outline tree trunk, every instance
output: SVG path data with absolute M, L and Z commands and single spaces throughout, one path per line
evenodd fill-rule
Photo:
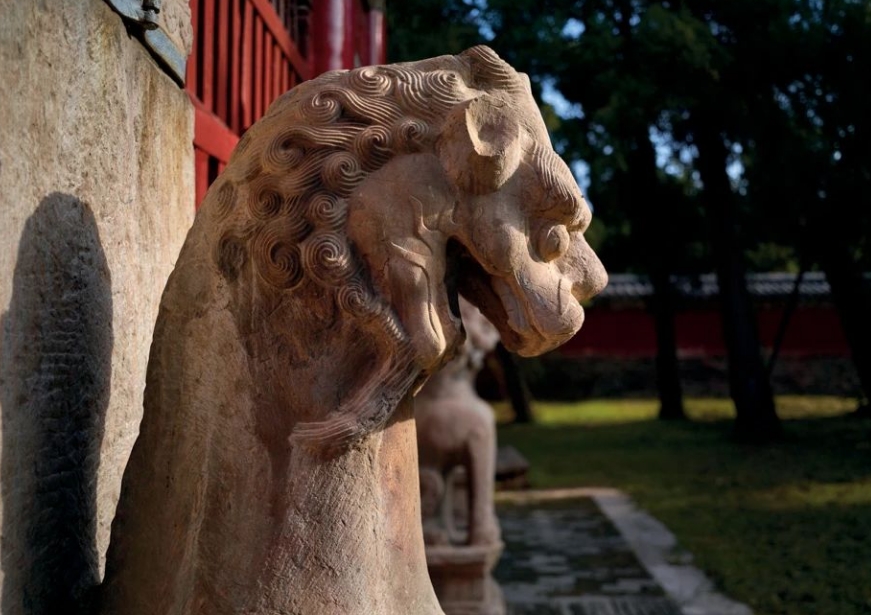
M 515 358 L 500 341 L 497 345 L 495 352 L 502 369 L 504 377 L 505 392 L 510 401 L 514 414 L 514 423 L 528 424 L 532 422 L 532 414 L 530 408 L 530 394 L 525 381 L 517 366 Z
M 712 242 L 719 288 L 721 318 L 727 351 L 730 392 L 736 411 L 735 434 L 740 440 L 762 442 L 769 441 L 781 435 L 781 425 L 776 413 L 771 386 L 761 355 L 756 317 L 746 286 L 743 252 L 739 241 L 737 205 L 726 172 L 727 150 L 713 123 L 699 121 L 694 132 L 699 153 L 698 167 L 704 187 L 703 194 L 712 217 L 713 234 Z
M 783 311 L 779 325 L 773 342 L 766 369 L 769 379 L 771 378 L 775 368 L 779 353 L 785 338 L 790 321 L 799 304 L 801 292 L 801 286 L 807 267 L 804 256 L 802 255 L 800 269 L 796 276 L 793 287 Z
M 683 401 L 677 352 L 674 295 L 668 269 L 658 264 L 653 267 L 651 274 L 653 289 L 652 309 L 657 343 L 656 371 L 660 408 L 658 418 L 665 420 L 679 420 L 686 419 Z
M 830 286 L 832 299 L 839 316 L 844 333 L 849 345 L 866 404 L 871 396 L 871 289 L 850 254 L 847 246 L 840 241 L 836 229 L 826 224 L 819 236 L 819 262 L 825 273 Z
M 636 138 L 636 148 L 629 161 L 632 177 L 626 180 L 628 205 L 638 227 L 638 238 L 648 256 L 648 272 L 653 288 L 653 295 L 650 307 L 653 316 L 657 345 L 657 352 L 655 365 L 657 387 L 660 403 L 659 418 L 669 420 L 686 418 L 684 409 L 677 351 L 674 296 L 670 276 L 672 269 L 670 230 L 666 212 L 656 205 L 665 202 L 661 183 L 657 175 L 655 152 L 646 131 L 640 131 Z

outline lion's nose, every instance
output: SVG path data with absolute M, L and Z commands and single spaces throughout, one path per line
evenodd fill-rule
M 572 281 L 572 295 L 580 302 L 586 301 L 601 292 L 608 283 L 608 275 L 600 259 L 581 235 L 573 243 L 573 249 L 568 260 L 571 269 L 565 272 Z
M 589 272 L 580 280 L 575 282 L 572 287 L 572 294 L 580 303 L 588 300 L 597 295 L 606 287 L 608 280 L 608 274 L 596 256 L 596 265 L 595 270 Z

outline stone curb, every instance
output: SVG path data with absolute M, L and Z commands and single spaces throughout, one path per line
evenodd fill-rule
M 684 615 L 753 615 L 752 610 L 744 604 L 735 601 L 716 591 L 713 584 L 702 571 L 689 563 L 673 563 L 677 542 L 675 536 L 659 521 L 637 507 L 625 493 L 613 488 L 574 488 L 566 489 L 496 492 L 496 503 L 530 504 L 537 502 L 586 497 L 593 499 L 603 513 L 614 525 L 636 555 L 639 561 L 664 590 L 679 606 Z M 686 554 L 682 559 L 691 560 L 691 554 Z

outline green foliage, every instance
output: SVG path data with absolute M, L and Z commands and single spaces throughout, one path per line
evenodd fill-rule
M 572 113 L 553 97 L 542 109 L 556 148 L 570 163 L 585 161 L 591 174 L 588 195 L 601 226 L 596 228 L 598 252 L 608 270 L 648 273 L 654 283 L 653 314 L 660 340 L 672 339 L 672 306 L 668 299 L 668 274 L 717 270 L 724 293 L 724 333 L 729 339 L 732 395 L 740 401 L 740 430 L 749 436 L 774 437 L 777 431 L 767 380 L 759 356 L 751 306 L 741 290 L 747 261 L 756 270 L 819 267 L 832 272 L 851 270 L 833 295 L 848 332 L 864 388 L 871 387 L 871 351 L 871 329 L 855 312 L 868 311 L 855 270 L 871 266 L 871 112 L 871 24 L 868 0 L 574 0 L 414 0 L 402 5 L 392 34 L 417 50 L 432 42 L 442 52 L 459 50 L 453 45 L 486 41 L 514 66 L 528 73 L 538 98 L 561 94 Z M 671 345 L 660 343 L 662 394 L 679 396 Z M 410 35 L 401 29 L 415 23 L 422 27 Z
M 498 442 L 515 446 L 530 462 L 533 487 L 613 486 L 624 490 L 675 533 L 682 547 L 695 555 L 695 564 L 709 574 L 724 593 L 749 604 L 757 615 L 861 615 L 871 609 L 871 567 L 867 566 L 871 513 L 871 421 L 843 414 L 855 407 L 855 401 L 837 398 L 786 397 L 777 399 L 786 435 L 783 441 L 767 447 L 734 444 L 727 438 L 732 410 L 727 400 L 690 399 L 686 407 L 694 422 L 655 421 L 656 400 L 649 400 L 536 405 L 535 411 L 542 424 L 501 426 Z
M 645 233 L 665 236 L 661 244 L 673 248 L 664 258 L 677 271 L 711 270 L 710 254 L 705 247 L 710 229 L 694 165 L 695 147 L 692 123 L 702 109 L 728 143 L 741 146 L 735 157 L 745 171 L 739 185 L 742 209 L 742 237 L 756 268 L 797 268 L 797 257 L 785 253 L 800 251 L 800 237 L 812 234 L 814 216 L 837 216 L 844 221 L 843 235 L 864 267 L 871 267 L 868 239 L 871 230 L 871 114 L 866 112 L 871 95 L 871 4 L 866 0 L 732 0 L 728 2 L 640 0 L 409 0 L 389 7 L 391 60 L 402 60 L 457 51 L 485 41 L 515 66 L 529 74 L 539 97 L 544 89 L 558 91 L 570 103 L 580 104 L 582 117 L 560 117 L 552 106 L 541 105 L 558 151 L 570 161 L 585 161 L 591 170 L 590 198 L 608 237 L 601 247 L 603 259 L 612 271 L 644 270 L 651 264 Z M 658 169 L 649 149 L 649 129 L 655 128 L 672 155 L 667 165 Z
M 747 260 L 751 269 L 757 271 L 785 271 L 797 273 L 799 269 L 799 258 L 794 247 L 771 241 L 757 243 L 747 251 Z
M 389 62 L 410 61 L 447 54 L 456 54 L 471 46 L 484 42 L 479 30 L 477 19 L 478 14 L 471 5 L 461 1 L 416 0 L 407 2 L 391 2 L 386 12 L 388 23 L 388 58 Z

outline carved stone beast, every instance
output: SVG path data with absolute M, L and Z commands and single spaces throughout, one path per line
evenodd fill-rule
M 555 155 L 525 79 L 484 46 L 458 54 L 412 63 L 327 73 L 282 95 L 244 137 L 200 209 L 163 296 L 149 361 L 143 421 L 126 471 L 112 534 L 101 598 L 102 613 L 116 615 L 321 615 L 440 614 L 427 572 L 421 528 L 416 443 L 411 391 L 451 356 L 463 336 L 456 309 L 459 290 L 497 326 L 507 347 L 525 355 L 543 352 L 570 338 L 584 321 L 580 301 L 601 290 L 607 276 L 582 236 L 591 216 L 566 165 Z

